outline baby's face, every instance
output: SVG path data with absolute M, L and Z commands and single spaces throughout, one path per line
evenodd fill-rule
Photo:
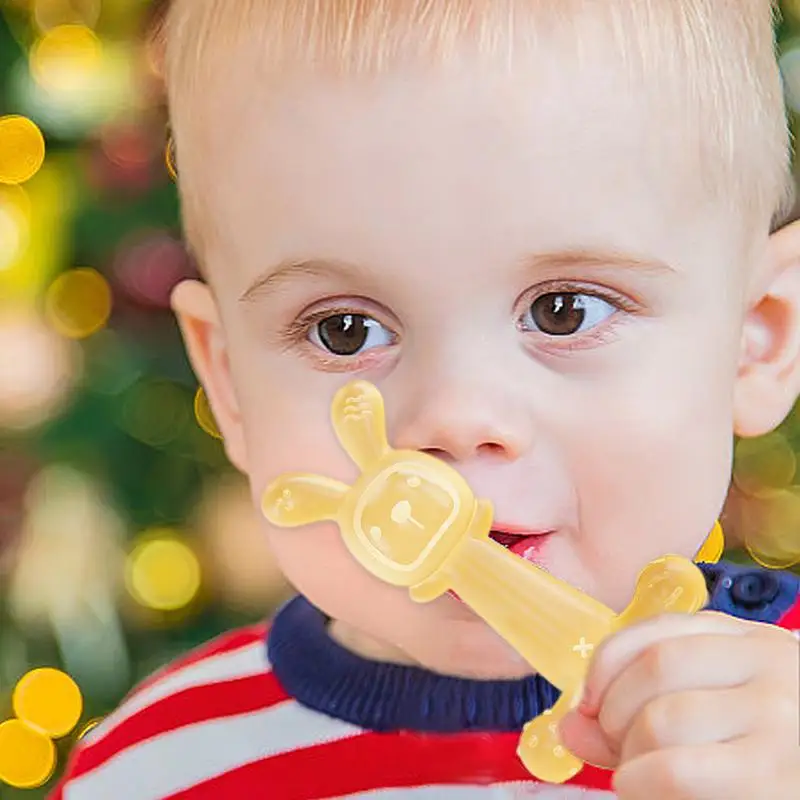
M 410 69 L 361 83 L 302 76 L 262 91 L 232 68 L 225 92 L 214 98 L 221 122 L 210 131 L 204 166 L 211 213 L 220 235 L 207 263 L 224 330 L 213 379 L 231 414 L 220 414 L 233 457 L 250 476 L 255 501 L 272 478 L 286 471 L 308 471 L 351 481 L 358 473 L 335 440 L 328 409 L 336 388 L 358 376 L 378 384 L 386 400 L 389 440 L 395 447 L 426 449 L 457 467 L 478 496 L 493 501 L 498 528 L 535 535 L 528 557 L 618 610 L 629 601 L 640 568 L 667 551 L 693 557 L 720 512 L 728 486 L 733 424 L 733 389 L 739 363 L 747 272 L 737 226 L 704 195 L 679 145 L 663 147 L 671 126 L 613 66 L 581 73 L 569 62 L 543 56 L 513 73 L 464 65 L 449 73 Z M 263 524 L 287 577 L 316 604 L 386 658 L 403 654 L 442 671 L 487 675 L 517 675 L 521 667 L 482 623 L 450 596 L 423 607 L 369 576 L 347 553 L 333 523 L 294 531 L 273 529 Z

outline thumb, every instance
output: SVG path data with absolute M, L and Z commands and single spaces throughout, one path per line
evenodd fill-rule
M 581 760 L 591 765 L 606 769 L 613 769 L 619 764 L 619 757 L 609 746 L 601 728 L 597 720 L 586 716 L 576 709 L 568 713 L 562 720 L 559 727 L 559 735 L 565 748 Z

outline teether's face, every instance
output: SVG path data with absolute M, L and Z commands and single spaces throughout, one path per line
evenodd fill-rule
M 448 533 L 453 531 L 458 521 L 468 520 L 473 506 L 466 507 L 463 489 L 448 482 L 442 482 L 439 475 L 432 471 L 426 458 L 390 463 L 375 476 L 370 475 L 366 486 L 356 498 L 353 510 L 355 534 L 381 560 L 391 564 L 402 572 L 412 572 L 442 544 Z
M 413 568 L 453 525 L 461 509 L 462 501 L 454 489 L 419 476 L 418 471 L 423 464 L 392 464 L 375 476 L 356 503 L 354 518 L 357 532 L 373 543 L 378 551 L 401 568 Z
M 250 476 L 256 508 L 266 485 L 285 472 L 317 473 L 352 484 L 360 473 L 336 441 L 328 414 L 337 388 L 360 376 L 378 385 L 386 400 L 389 441 L 396 448 L 428 449 L 460 470 L 477 496 L 493 501 L 496 523 L 519 535 L 509 547 L 620 611 L 627 604 L 642 566 L 665 551 L 693 556 L 719 513 L 729 480 L 733 391 L 741 349 L 741 220 L 722 219 L 723 205 L 704 194 L 693 177 L 704 174 L 679 142 L 685 132 L 695 144 L 702 135 L 679 113 L 668 124 L 654 110 L 652 89 L 664 76 L 633 83 L 619 61 L 589 47 L 583 60 L 548 49 L 511 69 L 459 62 L 458 70 L 401 69 L 374 81 L 285 76 L 258 84 L 234 57 L 218 64 L 219 87 L 209 86 L 202 161 L 185 166 L 206 189 L 212 243 L 206 265 L 223 321 L 220 327 L 186 326 L 231 455 Z M 263 524 L 289 580 L 330 615 L 395 658 L 398 650 L 439 670 L 497 675 L 524 669 L 462 605 L 448 596 L 423 607 L 366 573 L 346 549 L 334 522 L 297 530 L 274 529 Z M 398 477 L 380 489 L 398 519 L 385 531 L 370 499 L 361 516 L 363 531 L 408 535 L 391 555 L 400 564 L 413 562 L 419 547 L 412 518 L 428 526 L 446 523 L 448 498 L 419 520 L 414 488 Z M 209 305 L 198 302 L 190 313 L 209 320 Z M 227 120 L 237 120 L 234 147 Z

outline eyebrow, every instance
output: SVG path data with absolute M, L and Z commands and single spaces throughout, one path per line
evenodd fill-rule
M 588 248 L 577 248 L 545 253 L 529 254 L 522 259 L 521 265 L 526 272 L 546 269 L 550 270 L 603 269 L 625 269 L 645 274 L 662 275 L 677 272 L 674 267 L 660 260 L 612 249 L 608 250 Z
M 648 274 L 674 273 L 675 269 L 662 261 L 617 251 L 579 248 L 550 252 L 529 254 L 521 259 L 520 265 L 526 272 L 544 270 L 560 270 L 620 268 Z M 250 303 L 286 285 L 303 278 L 336 279 L 354 282 L 359 281 L 363 282 L 369 279 L 370 271 L 365 267 L 356 263 L 333 259 L 315 258 L 306 260 L 287 260 L 265 271 L 240 297 L 240 302 Z
M 265 271 L 240 297 L 240 302 L 253 302 L 262 296 L 273 292 L 285 285 L 302 278 L 331 278 L 351 281 L 366 280 L 369 274 L 369 270 L 362 266 L 354 263 L 338 260 L 328 259 L 310 259 L 297 261 L 287 260 Z

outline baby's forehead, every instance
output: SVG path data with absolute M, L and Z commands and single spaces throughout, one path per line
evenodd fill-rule
M 660 113 L 652 124 L 669 146 L 695 152 L 698 174 L 721 202 L 732 202 L 742 210 L 771 215 L 783 204 L 788 186 L 788 142 L 781 86 L 774 54 L 771 9 L 769 0 L 654 0 L 650 2 L 558 0 L 342 0 L 332 3 L 290 0 L 235 4 L 227 0 L 177 0 L 166 28 L 170 104 L 178 139 L 178 157 L 186 192 L 191 192 L 192 170 L 203 168 L 202 131 L 226 124 L 213 112 L 213 100 L 226 92 L 248 92 L 282 84 L 286 75 L 313 72 L 342 79 L 368 79 L 411 65 L 415 70 L 457 66 L 462 59 L 483 59 L 512 71 L 537 53 L 552 53 L 589 71 L 613 70 L 624 75 L 632 90 L 644 90 Z M 565 79 L 563 103 L 576 102 Z M 587 137 L 599 120 L 587 117 Z

